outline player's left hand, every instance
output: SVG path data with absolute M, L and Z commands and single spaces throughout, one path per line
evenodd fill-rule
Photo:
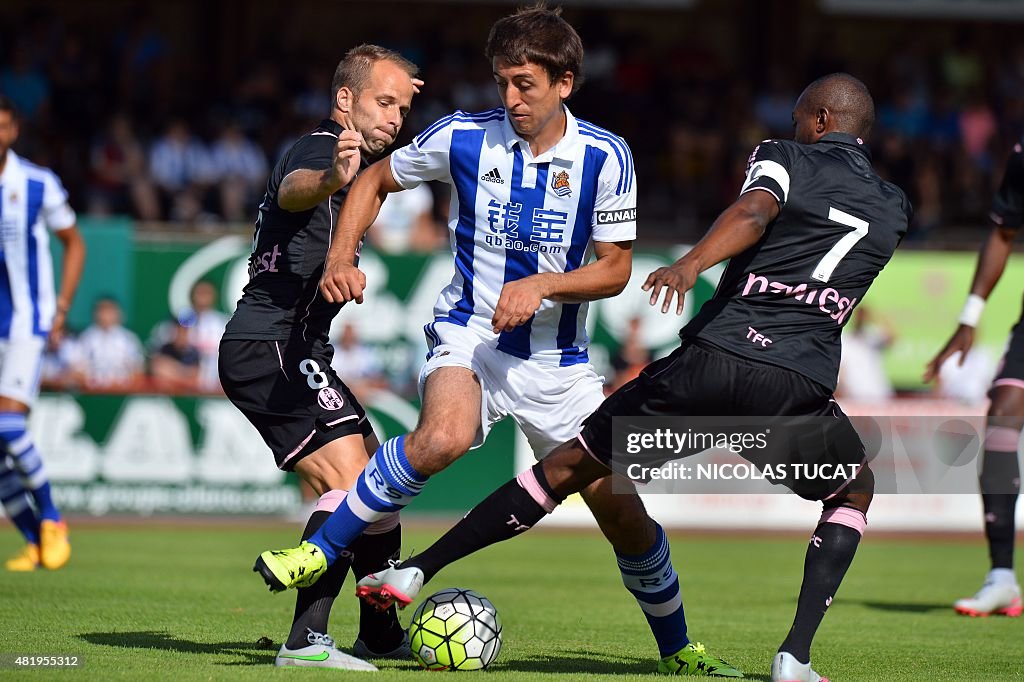
M 421 79 L 415 77 L 411 79 L 412 87 L 413 85 L 414 94 L 418 94 L 421 92 L 420 88 L 424 87 L 425 82 Z
M 503 332 L 511 331 L 531 319 L 541 305 L 544 295 L 539 282 L 535 278 L 527 277 L 522 279 L 506 283 L 503 287 L 492 320 L 492 331 L 497 334 Z
M 651 307 L 656 305 L 663 289 L 665 289 L 665 297 L 661 309 L 661 313 L 669 313 L 674 295 L 678 295 L 675 311 L 677 315 L 682 315 L 684 307 L 684 296 L 695 284 L 698 274 L 695 269 L 682 262 L 678 261 L 670 266 L 662 267 L 650 273 L 642 287 L 644 291 L 651 291 L 650 302 Z

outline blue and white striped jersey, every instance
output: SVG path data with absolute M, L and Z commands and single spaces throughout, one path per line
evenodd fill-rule
M 449 226 L 456 271 L 451 282 L 441 293 L 434 307 L 435 321 L 450 322 L 491 334 L 491 320 L 504 284 L 536 273 L 572 271 L 587 263 L 592 251 L 591 241 L 608 242 L 632 241 L 636 236 L 636 190 L 631 151 L 622 139 L 585 121 L 575 119 L 566 107 L 566 135 L 552 148 L 534 159 L 528 143 L 516 134 L 502 107 L 473 115 L 458 111 L 431 124 L 411 144 L 392 153 L 391 170 L 398 184 L 407 189 L 432 179 L 452 185 Z M 498 349 L 514 356 L 563 366 L 587 362 L 586 304 L 563 304 L 545 300 L 532 319 L 517 329 L 499 334 Z
M 8 150 L 3 170 L 0 174 L 0 339 L 22 339 L 34 336 L 45 337 L 49 332 L 56 307 L 56 296 L 48 230 L 65 230 L 75 225 L 76 217 L 68 203 L 67 194 L 57 176 L 50 170 L 31 163 Z

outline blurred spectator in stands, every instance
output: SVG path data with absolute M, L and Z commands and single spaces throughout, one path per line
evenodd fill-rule
M 434 198 L 430 188 L 424 183 L 412 189 L 390 194 L 384 202 L 378 215 L 368 234 L 371 244 L 380 250 L 389 253 L 422 252 L 433 252 L 447 243 L 447 231 L 444 226 L 435 221 L 433 215 Z
M 318 69 L 311 66 L 305 76 L 303 89 L 296 94 L 292 101 L 292 113 L 300 119 L 311 124 L 307 127 L 313 127 L 323 116 L 323 112 L 329 111 L 331 106 L 330 96 L 323 84 L 330 82 L 332 75 L 330 71 L 322 68 Z
M 257 203 L 266 183 L 268 170 L 266 157 L 261 149 L 253 142 L 247 138 L 239 125 L 233 121 L 224 126 L 218 139 L 214 142 L 210 154 L 210 180 L 219 188 L 220 214 L 225 220 L 235 222 L 247 220 L 253 217 L 247 215 L 249 207 Z
M 132 9 L 124 30 L 114 37 L 113 44 L 117 56 L 119 73 L 118 88 L 119 102 L 129 107 L 132 112 L 163 110 L 169 99 L 171 85 L 168 41 L 144 4 L 139 2 Z
M 211 167 L 209 153 L 205 145 L 197 138 L 193 137 L 185 121 L 176 118 L 168 126 L 164 135 L 155 141 L 150 152 L 150 168 L 151 174 L 160 192 L 166 215 L 171 219 L 192 223 L 202 218 L 202 200 L 211 177 Z
M 962 109 L 959 120 L 960 124 L 960 133 L 963 149 L 969 158 L 981 169 L 990 171 L 994 163 L 990 153 L 990 145 L 994 136 L 997 132 L 997 123 L 994 112 L 988 102 L 978 94 L 973 94 Z
M 50 91 L 50 82 L 38 65 L 32 63 L 30 47 L 23 38 L 15 44 L 8 65 L 0 71 L 0 92 L 9 98 L 25 120 L 32 120 L 37 128 L 46 128 L 45 119 L 49 111 Z
M 79 338 L 79 349 L 75 373 L 79 386 L 88 391 L 131 391 L 140 389 L 144 383 L 144 360 L 142 344 L 134 333 L 122 326 L 122 315 L 119 303 L 113 297 L 101 297 L 96 301 L 93 311 L 93 324 L 84 330 Z
M 911 84 L 896 84 L 893 89 L 893 99 L 879 107 L 877 122 L 881 129 L 909 140 L 923 137 L 927 131 L 929 115 L 928 103 L 925 98 L 916 94 Z
M 387 379 L 373 349 L 362 343 L 353 324 L 346 322 L 342 325 L 339 337 L 331 343 L 335 350 L 331 365 L 342 380 L 360 400 L 376 390 L 387 388 L 388 384 Z
M 200 359 L 196 390 L 206 393 L 221 391 L 217 366 L 219 343 L 227 322 L 227 316 L 216 309 L 217 289 L 212 283 L 206 280 L 200 280 L 193 288 L 190 294 L 191 307 L 177 312 L 177 316 L 158 323 L 151 332 L 146 346 L 155 354 L 162 346 L 174 343 L 180 327 L 184 327 L 187 331 L 189 344 L 197 350 Z
M 199 352 L 200 360 L 199 389 L 205 392 L 220 390 L 220 386 L 217 365 L 217 357 L 220 339 L 223 334 L 227 321 L 227 316 L 216 308 L 218 291 L 210 281 L 201 280 L 194 287 L 191 293 L 192 309 L 187 318 L 189 325 L 189 339 Z
M 190 328 L 184 325 L 181 320 L 173 319 L 168 323 L 172 330 L 172 338 L 153 351 L 150 361 L 150 373 L 153 387 L 157 390 L 175 393 L 195 393 L 199 391 L 199 380 L 201 357 L 199 350 L 190 341 Z
M 105 100 L 103 91 L 95 85 L 100 79 L 102 71 L 101 56 L 96 52 L 87 49 L 81 36 L 76 31 L 63 36 L 54 53 L 50 55 L 49 73 L 52 85 L 51 104 L 54 120 L 59 121 L 62 140 L 70 144 L 85 144 L 93 137 L 97 128 L 110 112 L 109 108 L 113 103 Z
M 628 382 L 636 378 L 644 367 L 651 362 L 652 358 L 650 351 L 643 342 L 642 321 L 641 317 L 633 317 L 629 321 L 625 338 L 610 358 L 610 363 L 615 372 L 614 378 L 606 385 L 606 393 L 610 394 Z
M 960 137 L 959 113 L 952 92 L 948 90 L 941 90 L 936 95 L 929 113 L 929 119 L 927 129 L 927 136 L 931 147 L 930 151 L 946 154 L 956 146 Z
M 884 366 L 884 352 L 895 340 L 894 332 L 884 320 L 875 316 L 870 308 L 862 305 L 857 308 L 852 321 L 842 335 L 842 355 L 836 395 L 847 400 L 858 401 L 887 401 L 894 397 L 895 393 Z
M 94 142 L 90 155 L 92 174 L 89 202 L 89 212 L 96 215 L 129 214 L 144 220 L 158 220 L 160 216 L 159 204 L 155 189 L 150 179 L 144 151 L 134 132 L 127 116 L 119 113 L 111 119 L 105 133 Z
M 942 75 L 946 84 L 950 86 L 959 93 L 964 93 L 978 88 L 982 83 L 986 70 L 985 66 L 982 62 L 979 47 L 985 47 L 984 43 L 979 44 L 977 36 L 973 35 L 969 24 L 965 22 L 958 25 L 954 46 L 947 49 L 941 57 Z
M 793 125 L 792 115 L 794 103 L 798 94 L 787 74 L 787 70 L 780 65 L 775 65 L 769 69 L 768 77 L 764 83 L 765 88 L 758 92 L 754 100 L 754 112 L 756 121 L 763 127 L 765 133 L 762 137 L 767 138 L 781 136 L 788 137 Z
M 65 391 L 76 387 L 76 367 L 79 363 L 80 352 L 77 340 L 64 325 L 51 332 L 44 347 L 40 369 L 40 386 L 45 390 Z

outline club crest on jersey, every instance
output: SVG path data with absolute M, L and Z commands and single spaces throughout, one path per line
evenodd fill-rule
M 344 406 L 345 402 L 343 397 L 336 389 L 329 387 L 325 387 L 320 390 L 318 394 L 318 402 L 323 409 L 328 410 L 339 410 Z
M 571 195 L 572 191 L 569 179 L 569 174 L 564 170 L 559 172 L 552 177 L 552 182 L 551 187 L 555 194 L 560 197 L 567 197 Z

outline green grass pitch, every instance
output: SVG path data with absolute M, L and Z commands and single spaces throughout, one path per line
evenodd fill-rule
M 318 670 L 274 670 L 272 661 L 290 622 L 295 596 L 270 594 L 250 567 L 261 549 L 292 545 L 299 530 L 287 525 L 176 525 L 140 522 L 119 527 L 72 525 L 74 553 L 70 566 L 58 572 L 0 573 L 0 652 L 6 656 L 0 679 L 256 680 L 365 678 L 365 674 Z M 978 587 L 987 565 L 982 541 L 895 538 L 869 532 L 847 577 L 820 630 L 812 653 L 817 670 L 836 682 L 861 681 L 1024 680 L 1024 620 L 1004 618 L 970 619 L 954 615 L 950 602 Z M 539 531 L 490 549 L 446 570 L 424 589 L 424 596 L 450 585 L 473 588 L 493 600 L 504 622 L 505 647 L 491 670 L 480 674 L 491 680 L 655 678 L 656 650 L 641 613 L 622 587 L 609 549 L 595 532 Z M 768 680 L 770 659 L 789 627 L 794 610 L 806 540 L 801 537 L 671 533 L 673 558 L 681 577 L 690 635 L 757 680 Z M 23 671 L 9 667 L 9 654 L 81 656 L 83 663 L 77 670 Z M 350 578 L 335 609 L 331 633 L 343 648 L 354 640 L 356 606 Z M 386 670 L 373 679 L 424 679 L 413 662 L 380 663 Z M 406 532 L 405 549 L 424 547 L 441 532 L 441 526 L 415 526 Z M 20 538 L 7 526 L 0 530 L 0 557 L 15 552 Z M 257 644 L 262 636 L 273 640 L 272 649 Z

